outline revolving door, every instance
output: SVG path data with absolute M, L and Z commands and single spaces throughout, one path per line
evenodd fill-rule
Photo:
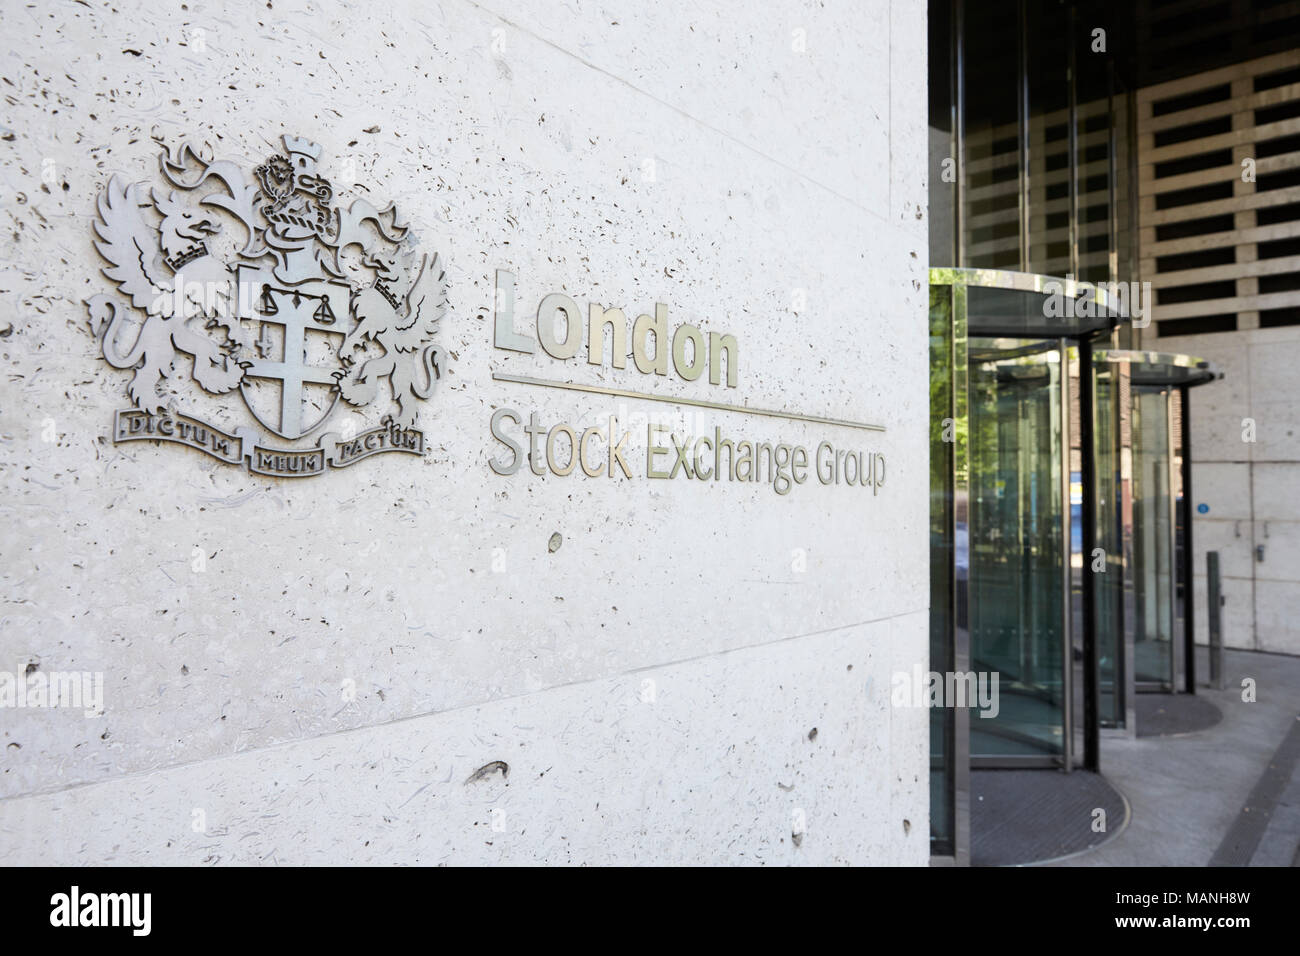
M 1099 290 L 1050 277 L 992 270 L 932 269 L 930 273 L 931 445 L 931 669 L 996 688 L 994 707 L 946 706 L 931 710 L 932 847 L 936 856 L 962 861 L 969 816 L 969 772 L 972 767 L 1095 767 L 1097 722 L 1093 669 L 1084 667 L 1083 686 L 1076 688 L 1074 636 L 1081 631 L 1085 656 L 1093 652 L 1090 613 L 1077 627 L 1071 618 L 1071 530 L 1082 529 L 1087 542 L 1095 536 L 1070 516 L 1070 453 L 1072 428 L 1078 430 L 1086 448 L 1093 442 L 1090 416 L 1071 416 L 1070 349 L 1088 357 L 1093 336 L 1110 332 L 1117 320 Z M 1084 704 L 1081 718 L 1075 716 L 1075 703 Z
M 1107 607 L 1098 611 L 1098 638 L 1104 661 L 1111 657 L 1118 663 L 1112 673 L 1102 666 L 1102 725 L 1133 732 L 1133 692 L 1195 692 L 1195 675 L 1190 446 L 1188 390 L 1223 377 L 1210 363 L 1190 356 L 1146 351 L 1102 350 L 1094 356 L 1096 419 L 1106 421 L 1114 434 L 1106 439 L 1099 423 L 1097 449 L 1101 484 L 1099 541 L 1112 541 L 1106 553 L 1118 556 L 1115 572 L 1097 585 Z

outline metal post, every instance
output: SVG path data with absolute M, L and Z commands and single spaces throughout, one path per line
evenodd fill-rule
M 1196 687 L 1195 673 L 1196 669 L 1194 614 L 1195 603 L 1194 596 L 1193 507 L 1192 489 L 1190 409 L 1189 404 L 1189 386 L 1182 386 L 1177 390 L 1180 396 L 1184 533 L 1182 564 L 1185 635 L 1185 689 L 1187 693 L 1195 693 Z
M 953 265 L 960 268 L 968 265 L 965 237 L 965 220 L 964 203 L 966 199 L 965 172 L 965 121 L 964 42 L 965 0 L 953 0 L 951 23 L 953 39 L 951 48 L 953 57 L 952 78 L 953 112 L 953 135 L 955 142 L 955 153 L 956 177 L 954 203 L 954 226 L 955 260 Z
M 1122 584 L 1117 602 L 1118 632 L 1122 639 L 1123 717 L 1126 734 L 1131 737 L 1136 736 L 1136 663 L 1135 659 L 1136 615 L 1127 598 L 1133 593 L 1135 577 L 1133 527 L 1124 521 L 1124 513 L 1131 514 L 1133 509 L 1133 451 L 1135 426 L 1131 362 L 1126 360 L 1113 363 L 1117 376 L 1115 396 L 1115 427 L 1119 440 L 1119 477 L 1116 498 L 1118 529 L 1117 538 L 1121 551 Z M 1130 409 L 1123 408 L 1122 398 L 1125 394 L 1130 397 Z
M 1062 611 L 1060 624 L 1062 631 L 1062 691 L 1061 695 L 1063 732 L 1062 749 L 1062 769 L 1068 773 L 1073 769 L 1075 748 L 1074 740 L 1073 689 L 1074 679 L 1072 625 L 1071 534 L 1070 479 L 1070 404 L 1069 339 L 1061 339 L 1059 346 L 1060 380 L 1060 447 L 1056 450 L 1060 457 L 1061 484 L 1062 586 Z
M 1081 533 L 1082 567 L 1081 614 L 1083 653 L 1083 765 L 1086 770 L 1099 772 L 1099 660 L 1096 628 L 1096 583 L 1092 569 L 1094 552 L 1097 546 L 1096 496 L 1097 492 L 1094 422 L 1094 391 L 1091 336 L 1082 336 L 1079 345 L 1079 401 L 1081 485 Z M 1073 673 L 1072 659 L 1068 666 Z
M 1206 557 L 1207 589 L 1207 617 L 1209 652 L 1210 686 L 1215 689 L 1223 689 L 1222 658 L 1222 630 L 1221 611 L 1224 601 L 1221 591 L 1221 585 L 1219 565 L 1219 555 L 1217 551 L 1208 551 Z
M 1167 597 L 1169 621 L 1170 667 L 1168 693 L 1179 693 L 1180 680 L 1186 673 L 1186 644 L 1179 642 L 1174 630 L 1178 604 L 1177 585 L 1180 569 L 1177 553 L 1178 505 L 1174 490 L 1174 441 L 1173 398 L 1176 390 L 1171 387 L 1165 389 L 1165 435 L 1167 440 L 1165 464 L 1160 468 L 1157 462 L 1151 463 L 1164 481 L 1165 494 L 1168 504 L 1168 533 L 1167 542 L 1169 567 L 1169 585 Z

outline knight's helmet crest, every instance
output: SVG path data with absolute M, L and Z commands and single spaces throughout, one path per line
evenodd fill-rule
M 287 155 L 277 155 L 256 168 L 255 172 L 267 202 L 262 207 L 263 214 L 276 233 L 287 239 L 304 239 L 314 235 L 322 239 L 329 238 L 332 226 L 332 186 L 317 171 L 323 147 L 302 137 L 286 136 L 282 138 Z

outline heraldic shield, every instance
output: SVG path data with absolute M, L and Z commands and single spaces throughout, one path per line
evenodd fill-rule
M 338 349 L 351 326 L 349 308 L 350 288 L 346 282 L 312 279 L 291 288 L 277 281 L 270 271 L 239 267 L 240 287 L 254 291 L 240 297 L 240 318 L 255 323 L 254 353 L 239 387 L 249 410 L 265 428 L 292 441 L 310 433 L 326 421 L 339 398 Z
M 321 146 L 286 135 L 284 151 L 250 171 L 186 144 L 159 159 L 167 189 L 112 178 L 98 200 L 94 245 L 108 263 L 103 271 L 121 297 L 97 294 L 87 301 L 92 329 L 110 366 L 135 373 L 125 388 L 133 406 L 117 413 L 113 439 L 181 443 L 231 464 L 246 462 L 250 471 L 284 478 L 318 474 L 388 451 L 424 454 L 424 435 L 415 426 L 421 405 L 431 397 L 442 367 L 435 338 L 446 307 L 445 276 L 437 254 L 420 253 L 409 225 L 399 223 L 395 205 L 379 208 L 363 197 L 345 207 L 334 204 L 332 187 L 318 169 Z M 317 433 L 315 446 L 286 448 L 261 445 L 254 427 L 223 429 L 197 419 L 181 408 L 188 385 L 216 397 L 238 391 L 252 417 L 277 438 L 294 443 Z M 223 215 L 238 228 L 233 245 L 218 241 Z M 183 356 L 192 357 L 193 381 L 185 382 Z

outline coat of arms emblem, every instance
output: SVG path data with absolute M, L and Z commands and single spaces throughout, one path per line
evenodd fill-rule
M 333 202 L 333 188 L 318 168 L 321 146 L 286 135 L 284 151 L 249 171 L 186 143 L 159 158 L 165 186 L 111 179 L 98 199 L 94 244 L 107 263 L 102 272 L 116 285 L 116 294 L 97 294 L 87 301 L 91 327 L 110 366 L 132 373 L 125 390 L 132 406 L 116 413 L 114 440 L 176 441 L 261 474 L 285 477 L 315 475 L 385 451 L 424 454 L 424 435 L 415 427 L 418 413 L 442 373 L 435 337 L 446 306 L 445 278 L 438 255 L 419 252 L 409 225 L 399 223 L 394 203 L 381 209 L 362 197 L 343 207 Z M 212 396 L 239 396 L 255 420 L 281 442 L 267 447 L 253 426 L 224 430 L 190 415 L 164 398 L 164 388 L 183 376 L 192 359 L 192 384 Z M 323 431 L 341 402 L 345 408 L 373 410 L 380 421 L 363 433 Z M 283 445 L 314 437 L 314 445 Z M 239 227 L 233 243 L 224 226 Z

